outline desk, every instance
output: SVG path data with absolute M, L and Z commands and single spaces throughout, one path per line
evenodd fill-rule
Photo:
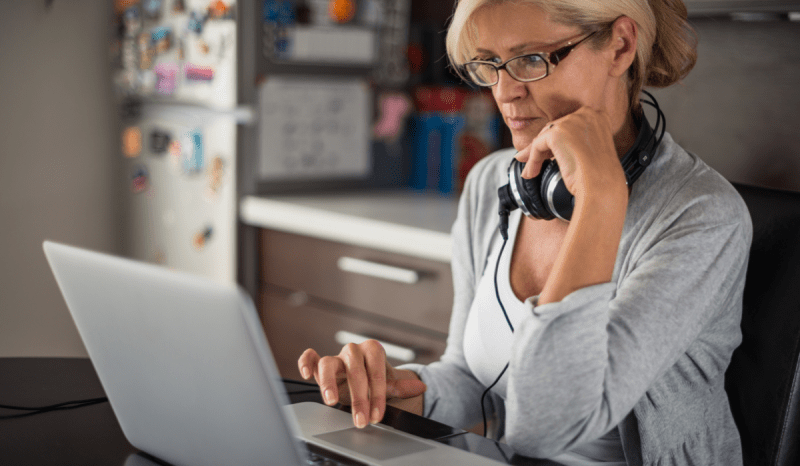
M 0 465 L 30 466 L 67 465 L 93 465 L 114 466 L 153 465 L 159 463 L 143 455 L 126 440 L 109 404 L 102 403 L 71 410 L 50 412 L 26 417 L 0 420 Z M 27 406 L 44 406 L 68 401 L 104 397 L 105 394 L 89 359 L 81 358 L 0 358 L 0 404 Z M 383 423 L 404 431 L 497 459 L 508 464 L 545 466 L 557 463 L 515 456 L 508 446 L 389 407 Z M 291 402 L 310 401 L 322 402 L 317 391 L 309 391 L 305 386 L 286 382 L 287 391 Z M 18 413 L 0 408 L 0 417 Z

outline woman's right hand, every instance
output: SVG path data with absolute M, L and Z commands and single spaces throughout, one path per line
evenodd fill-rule
M 359 344 L 351 343 L 345 345 L 337 356 L 321 356 L 313 349 L 307 349 L 298 360 L 298 366 L 303 379 L 315 378 L 325 403 L 331 406 L 339 403 L 350 404 L 355 427 L 364 428 L 368 422 L 377 423 L 383 418 L 387 399 L 394 398 L 408 399 L 421 395 L 426 391 L 426 386 L 413 371 L 395 369 L 387 362 L 384 349 L 380 343 L 374 340 L 368 340 Z

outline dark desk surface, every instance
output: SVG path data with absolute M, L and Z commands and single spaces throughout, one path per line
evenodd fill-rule
M 104 466 L 158 464 L 144 458 L 125 438 L 108 402 L 71 410 L 57 411 L 17 418 L 1 418 L 21 413 L 0 408 L 0 465 L 88 465 L 100 465 Z M 0 358 L 0 404 L 20 406 L 43 406 L 69 401 L 105 397 L 104 391 L 89 360 L 80 358 Z M 510 464 L 553 465 L 557 463 L 514 456 L 512 451 L 505 445 L 395 409 L 389 409 L 382 423 L 413 434 L 445 443 Z M 291 402 L 310 401 L 321 402 L 318 392 L 300 384 L 285 382 Z

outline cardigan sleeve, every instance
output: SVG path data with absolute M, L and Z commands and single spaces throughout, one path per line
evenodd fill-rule
M 739 343 L 738 323 L 751 234 L 749 219 L 735 200 L 706 196 L 705 200 L 678 202 L 674 211 L 661 212 L 659 221 L 642 230 L 639 252 L 630 254 L 627 270 L 612 282 L 576 290 L 560 302 L 535 307 L 535 299 L 528 300 L 532 310 L 514 334 L 508 388 L 506 433 L 508 443 L 520 454 L 537 457 L 550 457 L 579 444 L 599 437 L 619 423 L 646 394 L 649 387 L 681 358 L 691 357 L 686 349 L 701 340 L 703 350 L 674 383 L 709 387 L 723 376 L 733 350 Z

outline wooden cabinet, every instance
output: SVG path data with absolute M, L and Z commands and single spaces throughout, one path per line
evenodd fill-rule
M 452 282 L 449 264 L 266 229 L 261 229 L 259 238 L 260 282 L 259 311 L 265 331 L 283 377 L 300 378 L 296 360 L 307 347 L 314 347 L 321 355 L 337 354 L 344 344 L 366 338 L 374 338 L 384 343 L 391 364 L 410 362 L 428 363 L 438 359 L 445 347 L 453 296 Z

